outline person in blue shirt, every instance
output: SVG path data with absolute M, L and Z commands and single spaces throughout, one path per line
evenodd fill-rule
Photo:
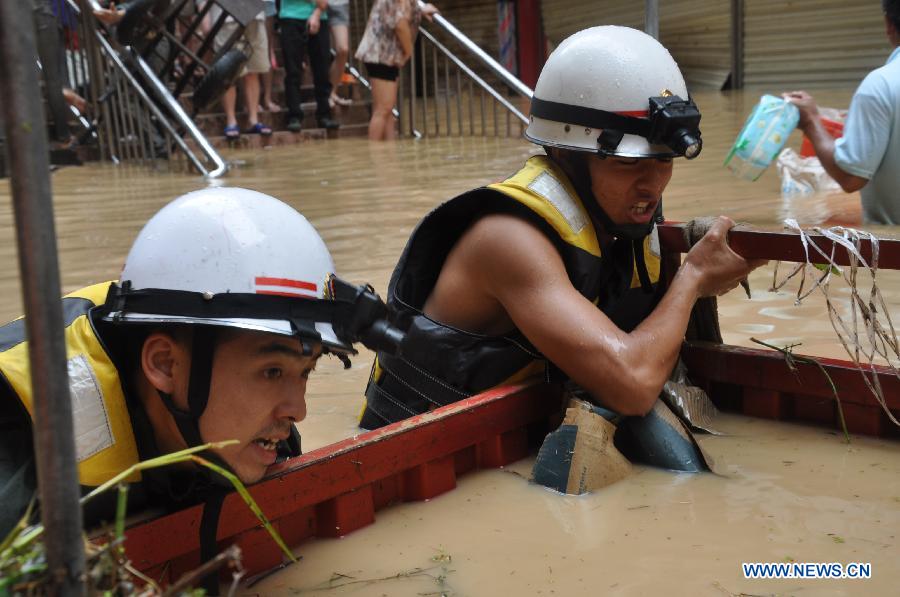
M 783 96 L 800 109 L 800 128 L 813 144 L 817 156 L 828 174 L 848 193 L 860 191 L 862 206 L 863 224 L 900 225 L 900 127 L 900 59 L 900 0 L 882 0 L 888 40 L 894 48 L 885 65 L 869 73 L 853 95 L 842 137 L 836 140 L 831 137 L 820 120 L 816 103 L 811 95 L 803 91 L 789 92 Z

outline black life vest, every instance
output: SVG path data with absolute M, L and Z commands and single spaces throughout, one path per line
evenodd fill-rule
M 490 336 L 457 329 L 427 317 L 421 310 L 432 291 L 446 259 L 456 242 L 478 218 L 498 212 L 519 215 L 540 229 L 553 242 L 563 260 L 569 278 L 576 290 L 599 307 L 619 328 L 630 332 L 653 310 L 659 299 L 658 283 L 660 272 L 659 242 L 655 225 L 641 245 L 622 238 L 601 249 L 594 223 L 565 174 L 545 155 L 530 158 L 522 169 L 507 180 L 465 193 L 439 206 L 424 218 L 412 235 L 394 271 L 388 289 L 388 304 L 394 324 L 407 332 L 399 357 L 378 352 L 368 386 L 360 423 L 365 428 L 379 427 L 479 393 L 502 384 L 513 383 L 537 376 L 551 377 L 551 365 L 518 329 L 506 335 Z M 635 255 L 635 247 L 642 247 L 641 255 Z

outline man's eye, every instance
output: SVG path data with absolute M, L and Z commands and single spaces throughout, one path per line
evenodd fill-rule
M 267 379 L 277 379 L 281 378 L 282 374 L 282 370 L 280 368 L 276 368 L 272 367 L 274 368 L 269 368 L 264 371 L 264 377 Z

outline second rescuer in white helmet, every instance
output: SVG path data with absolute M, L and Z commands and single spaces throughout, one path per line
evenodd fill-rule
M 367 391 L 361 425 L 372 428 L 529 376 L 555 377 L 559 372 L 585 391 L 591 401 L 621 415 L 642 417 L 653 411 L 664 383 L 675 364 L 695 300 L 728 292 L 758 264 L 748 262 L 730 250 L 724 239 L 733 222 L 722 217 L 688 255 L 666 291 L 658 284 L 661 266 L 655 224 L 661 217 L 662 196 L 678 157 L 695 158 L 701 149 L 700 111 L 689 96 L 682 75 L 668 51 L 652 37 L 633 29 L 609 26 L 586 29 L 565 40 L 546 61 L 535 90 L 527 139 L 544 147 L 547 155 L 533 157 L 511 178 L 463 194 L 433 210 L 416 228 L 393 274 L 386 298 L 395 323 L 407 332 L 399 355 L 379 352 Z M 697 471 L 687 451 L 657 465 Z
M 299 436 L 294 424 L 306 418 L 306 382 L 322 354 L 332 354 L 348 363 L 355 342 L 384 347 L 395 345 L 399 337 L 384 321 L 385 307 L 369 287 L 356 287 L 337 279 L 329 252 L 316 231 L 299 212 L 271 196 L 240 188 L 211 188 L 186 194 L 161 209 L 141 230 L 126 259 L 120 280 L 88 286 L 63 298 L 70 387 L 74 408 L 79 481 L 85 489 L 96 487 L 140 460 L 211 442 L 238 440 L 204 456 L 232 470 L 243 482 L 257 482 L 274 462 L 300 453 Z M 27 342 L 22 318 L 0 327 L 0 412 L 10 424 L 0 440 L 0 487 L 4 506 L 0 521 L 0 536 L 18 521 L 33 496 L 36 484 L 30 428 L 32 405 Z M 190 470 L 168 467 L 130 477 L 129 507 L 176 507 L 223 495 L 205 469 Z M 84 518 L 88 527 L 115 512 L 102 502 L 90 502 Z

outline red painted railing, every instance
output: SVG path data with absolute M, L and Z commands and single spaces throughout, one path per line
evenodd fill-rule
M 839 428 L 837 403 L 826 377 L 816 365 L 797 363 L 797 372 L 790 371 L 783 355 L 778 352 L 707 343 L 687 344 L 681 351 L 691 380 L 707 389 L 710 396 L 720 407 L 763 418 L 807 421 Z M 900 429 L 893 424 L 866 384 L 862 372 L 849 361 L 817 358 L 835 384 L 849 432 L 862 434 L 900 436 Z M 805 262 L 807 256 L 798 233 L 743 230 L 734 230 L 729 233 L 729 244 L 734 251 L 745 258 Z M 900 419 L 900 381 L 890 368 L 876 366 L 873 370 L 879 379 L 887 405 L 895 417 Z M 659 227 L 661 248 L 670 254 L 685 253 L 689 248 L 679 224 L 667 223 Z M 881 239 L 878 244 L 878 269 L 900 269 L 900 241 Z M 809 236 L 830 257 L 833 247 L 832 241 L 820 235 Z M 834 261 L 840 265 L 847 265 L 851 262 L 845 248 L 838 246 L 834 251 Z M 861 255 L 870 263 L 872 255 L 871 242 L 861 241 Z M 809 260 L 814 263 L 827 263 L 816 250 L 808 249 Z
M 534 428 L 540 438 L 547 431 L 546 420 L 560 409 L 560 391 L 553 386 L 539 384 L 501 388 L 305 454 L 273 468 L 268 479 L 251 487 L 250 492 L 289 546 L 295 546 L 309 537 L 337 537 L 374 522 L 375 511 L 393 502 L 429 499 L 456 487 L 456 476 L 478 468 L 499 467 L 525 457 L 529 449 L 529 428 Z M 136 567 L 152 577 L 171 582 L 199 564 L 199 527 L 203 507 L 196 506 L 132 526 L 127 532 L 126 552 Z M 217 537 L 222 548 L 235 543 L 242 548 L 244 568 L 252 575 L 281 564 L 282 553 L 237 494 L 230 494 L 223 504 Z
M 272 469 L 270 477 L 249 489 L 288 545 L 294 547 L 307 538 L 341 536 L 374 522 L 376 511 L 394 502 L 429 499 L 455 487 L 457 475 L 479 468 L 503 466 L 528 454 L 529 438 L 542 438 L 549 420 L 560 408 L 560 389 L 544 384 L 500 388 L 411 419 L 316 450 Z M 836 404 L 826 378 L 815 365 L 799 364 L 794 374 L 778 352 L 704 343 L 685 344 L 682 355 L 693 381 L 706 388 L 718 406 L 765 418 L 798 419 L 837 427 Z M 132 525 L 127 531 L 126 552 L 135 565 L 149 575 L 169 583 L 199 564 L 199 530 L 202 508 L 198 506 Z M 223 506 L 217 537 L 221 548 L 237 543 L 243 550 L 245 567 L 251 575 L 279 566 L 283 559 L 279 549 L 237 495 L 229 495 Z M 848 362 L 818 358 L 838 388 L 848 428 L 852 432 L 876 435 L 893 434 L 897 431 L 866 386 L 860 372 Z M 740 231 L 732 231 L 728 240 L 735 251 L 748 258 L 793 261 L 806 261 L 799 235 L 793 233 Z M 678 254 L 689 250 L 677 224 L 660 225 L 660 241 L 669 261 L 678 264 Z M 888 368 L 876 368 L 890 409 L 900 418 L 900 381 Z M 900 241 L 881 241 L 879 267 L 900 270 Z M 848 263 L 845 250 L 837 249 L 837 263 Z M 831 242 L 820 237 L 815 240 L 830 254 Z M 863 255 L 869 257 L 871 249 L 864 242 Z

